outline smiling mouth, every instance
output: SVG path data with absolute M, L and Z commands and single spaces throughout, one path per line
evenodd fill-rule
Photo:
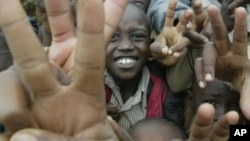
M 128 66 L 133 65 L 136 63 L 137 59 L 133 57 L 122 57 L 117 59 L 114 61 L 120 65 Z

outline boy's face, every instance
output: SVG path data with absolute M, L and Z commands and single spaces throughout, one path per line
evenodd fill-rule
M 143 9 L 146 13 L 151 0 L 129 0 L 134 3 L 140 7 L 143 8 Z
M 230 89 L 231 88 L 222 81 L 216 79 L 212 82 L 208 83 L 206 88 L 202 89 L 196 84 L 195 85 L 193 89 L 193 99 L 195 110 L 197 110 L 199 105 L 200 105 L 203 103 L 209 103 L 213 105 L 215 109 L 215 116 L 214 121 L 216 121 L 223 115 L 229 111 L 233 110 L 237 111 L 240 115 L 241 116 L 242 114 L 239 105 L 239 100 L 240 94 Z
M 113 75 L 113 77 L 117 77 L 118 79 L 127 80 L 131 79 L 141 74 L 142 70 L 145 65 L 149 55 L 150 35 L 150 28 L 147 19 L 143 10 L 132 4 L 129 4 L 116 31 L 115 31 L 106 50 L 106 63 L 109 73 Z

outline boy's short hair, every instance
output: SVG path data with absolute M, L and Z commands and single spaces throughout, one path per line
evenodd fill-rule
M 186 136 L 184 132 L 176 125 L 172 122 L 165 120 L 167 119 L 161 118 L 147 118 L 140 121 L 133 126 L 128 130 L 128 132 L 132 137 L 136 134 L 137 130 L 139 130 L 145 128 L 149 128 L 149 125 L 151 129 L 158 129 L 153 131 L 155 131 L 159 133 L 158 131 L 163 131 L 161 132 L 165 133 L 171 129 L 171 131 L 175 133 L 175 136 L 182 139 L 186 139 Z M 167 134 L 162 134 L 163 136 Z

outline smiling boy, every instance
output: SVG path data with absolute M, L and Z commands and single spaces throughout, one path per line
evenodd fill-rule
M 151 42 L 150 35 L 151 29 L 144 11 L 134 4 L 130 3 L 127 8 L 117 29 L 113 35 L 106 50 L 106 66 L 107 68 L 105 76 L 106 93 L 107 97 L 107 103 L 111 103 L 117 106 L 116 112 L 120 115 L 118 122 L 123 128 L 128 129 L 137 122 L 147 117 L 163 117 L 163 104 L 166 98 L 168 90 L 163 76 L 161 76 L 161 70 L 164 76 L 164 70 L 158 69 L 160 67 L 148 60 L 149 54 L 150 56 L 149 46 Z

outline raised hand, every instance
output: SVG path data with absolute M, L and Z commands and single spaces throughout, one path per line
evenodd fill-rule
M 75 56 L 75 52 L 74 50 L 77 45 L 77 39 L 73 20 L 71 17 L 71 12 L 69 3 L 63 3 L 57 4 L 57 2 L 53 1 L 46 1 L 45 0 L 52 34 L 52 43 L 48 53 L 50 61 L 54 62 L 64 70 L 68 75 L 68 76 L 72 77 L 73 73 L 74 60 Z M 105 19 L 104 32 L 105 44 L 106 46 L 109 42 L 110 37 L 111 38 L 113 33 L 116 29 L 116 27 L 119 23 L 121 16 L 123 12 L 124 6 L 127 1 L 128 0 L 117 0 L 119 1 L 106 0 L 104 3 L 104 7 Z
M 207 81 L 213 80 L 215 75 L 219 79 L 230 82 L 235 86 L 235 89 L 239 91 L 241 95 L 240 98 L 240 106 L 244 115 L 248 119 L 250 119 L 250 111 L 249 113 L 250 105 L 250 93 L 249 95 L 250 89 L 250 63 L 248 59 L 247 48 L 247 17 L 246 12 L 244 8 L 236 8 L 235 13 L 234 34 L 232 44 L 229 40 L 226 27 L 225 26 L 219 11 L 215 6 L 211 6 L 208 8 L 208 12 L 210 20 L 214 35 L 214 42 L 208 42 L 205 47 L 203 54 L 203 58 L 199 58 L 196 62 L 196 74 L 197 80 L 201 87 L 205 87 Z
M 213 121 L 215 112 L 213 106 L 210 104 L 203 104 L 199 106 L 196 116 L 191 128 L 191 133 L 190 133 L 188 141 L 205 141 L 209 140 L 218 141 L 227 141 L 229 136 L 229 133 L 230 125 L 234 124 L 238 124 L 237 123 L 239 119 L 239 116 L 237 112 L 233 111 L 227 113 L 220 119 L 215 123 L 213 125 Z
M 182 36 L 182 32 L 186 29 L 186 27 L 192 16 L 192 11 L 190 10 L 185 11 L 184 15 L 181 18 L 179 22 L 176 26 L 173 25 L 174 23 L 175 7 L 176 9 L 177 0 L 171 0 L 168 8 L 164 26 L 161 33 L 157 36 L 155 41 L 150 45 L 152 55 L 159 61 L 163 64 L 166 65 L 172 65 L 176 63 L 187 51 L 186 47 L 188 43 L 189 43 L 187 39 Z
M 108 27 L 104 27 L 105 23 L 103 2 L 99 0 L 78 1 L 78 14 L 76 35 L 77 41 L 76 52 L 74 62 L 74 72 L 72 81 L 68 86 L 61 85 L 53 73 L 47 57 L 40 43 L 33 32 L 19 1 L 15 0 L 8 1 L 0 0 L 0 23 L 8 42 L 14 58 L 14 68 L 17 74 L 13 70 L 0 73 L 1 85 L 1 90 L 0 95 L 3 96 L 8 94 L 8 96 L 0 100 L 1 106 L 0 119 L 4 124 L 9 132 L 12 134 L 19 130 L 30 127 L 43 129 L 51 132 L 63 134 L 72 138 L 82 139 L 103 140 L 117 140 L 117 136 L 110 123 L 107 118 L 103 79 L 105 63 L 105 53 L 104 53 L 108 32 L 112 32 L 114 26 Z M 113 1 L 111 0 L 106 3 L 105 8 L 109 7 L 121 14 L 127 2 L 128 1 Z M 52 5 L 53 9 L 58 10 L 55 15 L 63 13 L 60 8 L 65 7 L 68 0 L 59 1 L 53 0 L 49 0 L 47 4 Z M 18 77 L 28 91 L 25 91 L 18 80 Z M 58 5 L 58 7 L 53 7 L 53 5 Z M 119 15 L 116 20 L 118 23 Z M 10 78 L 7 76 L 14 76 Z M 118 7 L 116 4 L 120 4 Z M 62 38 L 65 36 L 59 36 Z
M 189 42 L 190 42 L 188 46 L 190 48 L 202 49 L 204 45 L 212 35 L 212 32 L 211 27 L 209 23 L 209 19 L 206 11 L 203 7 L 202 5 L 202 1 L 201 0 L 197 0 L 193 3 L 193 7 L 194 15 L 191 21 L 192 21 L 192 28 L 184 31 L 183 34 L 184 37 L 188 38 Z

